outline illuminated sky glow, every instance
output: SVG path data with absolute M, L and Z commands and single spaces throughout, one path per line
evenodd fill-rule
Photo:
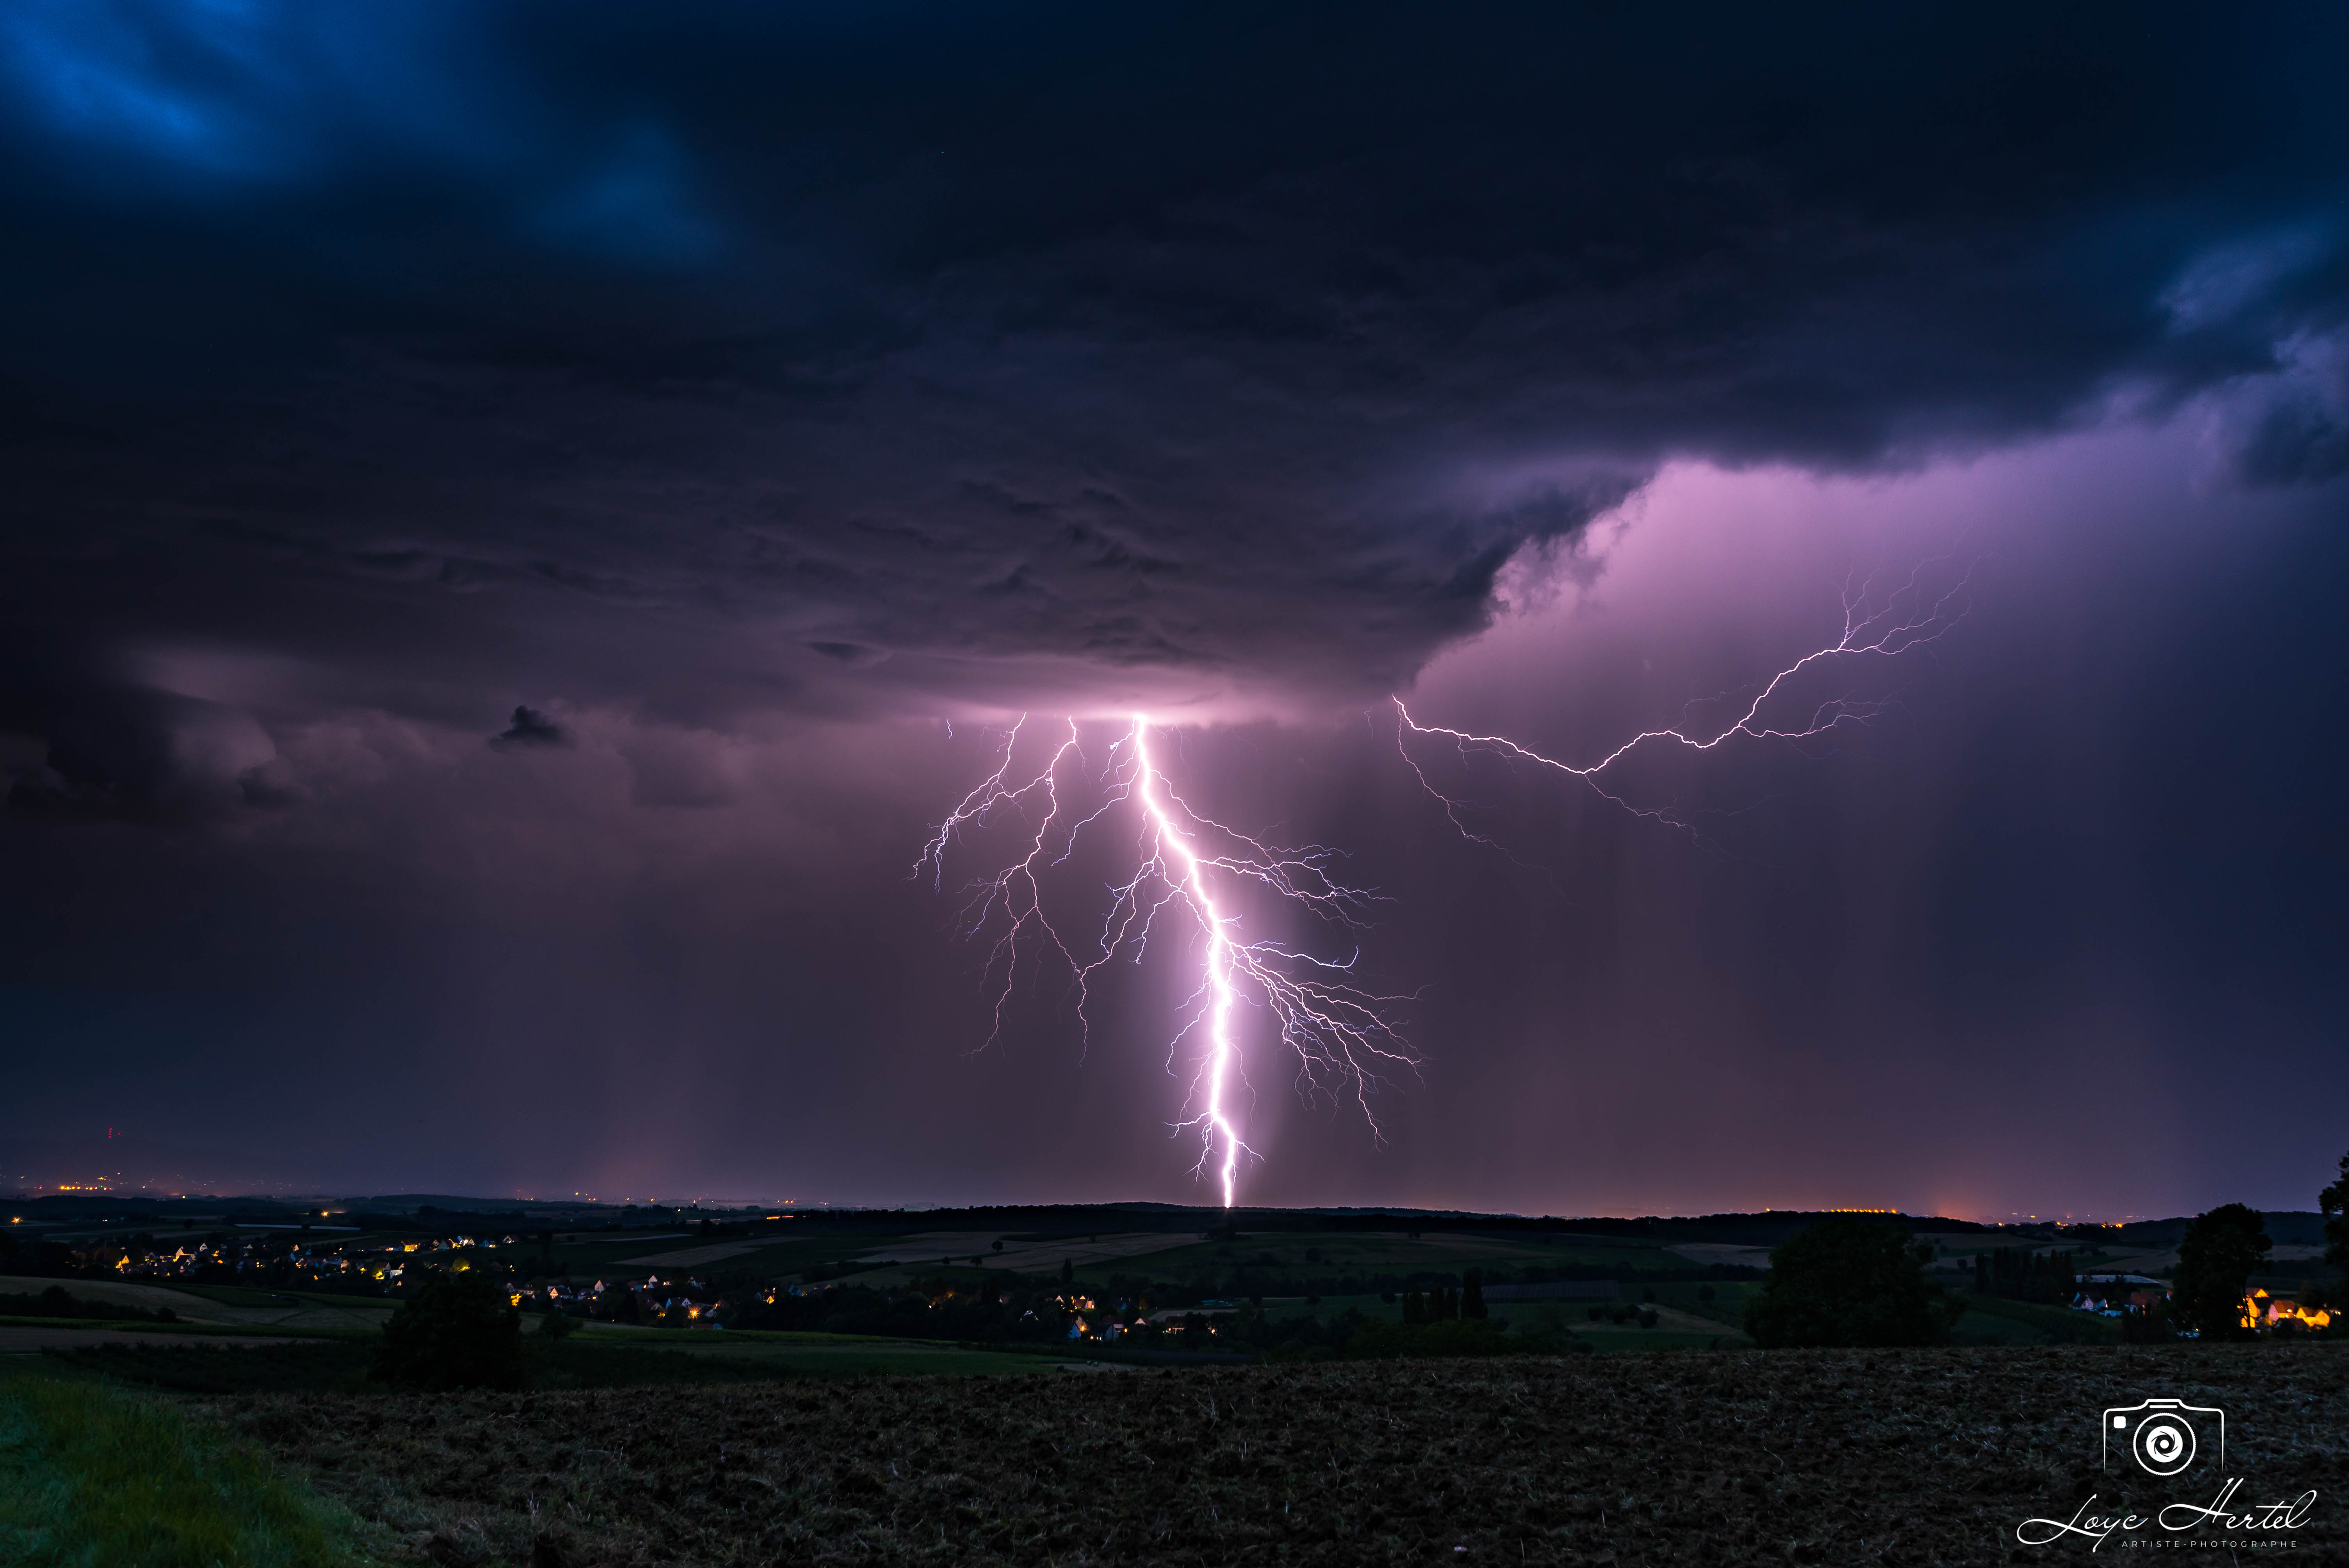
M 1249 882 L 1356 934 L 1368 932 L 1373 894 L 1334 882 L 1329 869 L 1338 851 L 1320 846 L 1276 849 L 1198 814 L 1177 793 L 1153 755 L 1151 720 L 1140 714 L 1111 747 L 1102 798 L 1089 809 L 1063 804 L 1061 770 L 1086 763 L 1080 725 L 1071 717 L 1031 774 L 1013 772 L 1027 716 L 1009 728 L 999 765 L 957 803 L 925 847 L 915 871 L 942 886 L 946 854 L 962 830 L 1003 811 L 1035 824 L 1019 859 L 978 883 L 963 913 L 968 933 L 995 934 L 986 969 L 999 978 L 987 1045 L 999 1042 L 1024 962 L 1058 960 L 1076 979 L 1076 1020 L 1091 1041 L 1090 985 L 1097 970 L 1123 954 L 1140 964 L 1164 915 L 1186 918 L 1197 980 L 1180 1003 L 1188 1018 L 1170 1046 L 1170 1067 L 1195 1036 L 1188 1126 L 1202 1138 L 1197 1171 L 1212 1170 L 1224 1208 L 1233 1207 L 1246 1143 L 1234 1099 L 1246 1084 L 1246 1002 L 1262 1009 L 1279 1042 L 1295 1053 L 1306 1091 L 1349 1090 L 1374 1135 L 1379 1126 L 1370 1098 L 1388 1072 L 1418 1066 L 1385 1011 L 1405 998 L 1370 995 L 1335 977 L 1351 974 L 1359 951 L 1341 963 L 1237 934 L 1240 916 L 1215 893 L 1212 877 Z M 1584 767 L 1542 756 L 1504 738 L 1419 724 L 1396 696 L 1397 740 L 1413 776 L 1466 839 L 1500 847 L 1463 822 L 1461 802 L 1441 791 L 1411 754 L 1405 736 L 1441 738 L 1464 758 L 1473 750 L 1524 761 L 1575 778 L 1630 814 L 1685 830 L 1693 824 L 1668 805 L 1637 805 L 1599 782 L 1608 770 L 1652 742 L 1705 754 L 1734 738 L 1763 743 L 1812 742 L 1881 717 L 1890 705 L 1830 686 L 1806 691 L 1802 684 L 1844 664 L 1894 660 L 1937 641 L 1961 615 L 1969 578 L 1937 561 L 1882 584 L 1873 577 L 1845 587 L 1841 635 L 1766 678 L 1725 727 L 1701 738 L 1676 729 L 1646 729 Z M 1048 909 L 1040 871 L 1069 861 L 1081 833 L 1127 803 L 1140 819 L 1132 874 L 1116 886 L 1096 938 L 1065 938 Z M 1203 833 L 1229 847 L 1203 851 Z
M 1417 1065 L 1383 1011 L 1404 998 L 1371 995 L 1346 983 L 1353 961 L 1324 959 L 1274 940 L 1242 940 L 1229 893 L 1218 896 L 1214 880 L 1250 884 L 1346 932 L 1361 933 L 1374 896 L 1333 880 L 1331 849 L 1269 846 L 1195 812 L 1155 761 L 1150 719 L 1139 714 L 1110 746 L 1101 799 L 1083 816 L 1063 815 L 1061 769 L 1084 764 L 1080 729 L 1073 718 L 1036 772 L 1015 784 L 1010 774 L 1027 717 L 1009 727 L 1000 766 L 959 802 L 926 846 L 916 868 L 942 882 L 945 855 L 959 830 L 1006 809 L 1037 824 L 1021 858 L 978 885 L 964 913 L 966 929 L 976 934 L 998 926 L 987 969 L 1000 975 L 988 1046 L 1001 1038 L 1005 1007 L 1020 981 L 1023 953 L 1058 960 L 1076 979 L 1076 1020 L 1091 1040 L 1091 983 L 1100 968 L 1123 956 L 1139 965 L 1154 943 L 1176 945 L 1196 978 L 1179 1006 L 1187 1017 L 1168 1047 L 1170 1071 L 1187 1051 L 1193 1063 L 1187 1099 L 1195 1112 L 1178 1126 L 1196 1130 L 1202 1143 L 1196 1171 L 1211 1171 L 1224 1207 L 1232 1207 L 1246 1145 L 1235 1099 L 1246 1088 L 1245 1036 L 1251 1022 L 1241 1008 L 1259 1009 L 1273 1038 L 1294 1054 L 1304 1090 L 1351 1097 L 1375 1135 L 1378 1124 L 1370 1099 L 1383 1075 Z M 1048 913 L 1038 871 L 1073 855 L 1078 835 L 1125 805 L 1134 820 L 1131 874 L 1115 885 L 1096 934 L 1067 939 Z
M 2303 1205 L 2340 1154 L 2349 1084 L 2349 850 L 2339 804 L 2349 505 L 2349 13 L 2337 6 L 1592 7 L 789 7 L 147 3 L 0 7 L 0 394 L 10 482 L 0 512 L 1 1168 L 141 1150 L 190 1180 L 343 1190 L 709 1193 L 907 1202 L 1123 1197 L 1594 1212 L 1900 1203 L 1962 1213 Z

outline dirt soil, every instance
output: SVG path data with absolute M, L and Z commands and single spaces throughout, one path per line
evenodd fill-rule
M 255 1398 L 214 1406 L 223 1419 L 375 1522 L 390 1553 L 448 1564 L 1055 1563 L 1984 1563 L 2086 1556 L 2086 1540 L 2025 1548 L 2015 1531 L 2028 1518 L 2068 1519 L 2093 1494 L 2100 1511 L 2209 1500 L 2231 1475 L 2245 1478 L 2238 1505 L 2318 1494 L 2287 1551 L 2237 1531 L 2200 1559 L 2349 1562 L 2349 1346 L 2258 1345 L 1883 1352 L 1724 1352 L 1548 1359 L 1340 1364 L 1019 1378 L 915 1378 L 519 1396 Z M 2209 1452 L 2178 1481 L 2100 1467 L 2100 1411 L 2153 1396 L 2224 1408 L 2226 1462 Z

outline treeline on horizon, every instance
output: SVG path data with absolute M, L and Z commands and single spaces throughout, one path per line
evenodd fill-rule
M 860 1208 L 792 1209 L 777 1219 L 751 1209 L 552 1203 L 504 1208 L 447 1194 L 344 1199 L 330 1219 L 320 1218 L 316 1205 L 246 1198 L 21 1193 L 0 1207 L 52 1224 L 84 1221 L 168 1224 L 195 1214 L 223 1226 L 290 1224 L 330 1232 L 340 1227 L 419 1233 L 492 1227 L 515 1231 L 626 1229 L 677 1224 L 748 1225 L 781 1233 L 895 1234 L 916 1221 L 923 1230 L 999 1230 L 1025 1240 L 1051 1241 L 1108 1232 L 1197 1233 L 1209 1239 L 1295 1232 L 1371 1233 L 1416 1229 L 1490 1233 L 1775 1245 L 1840 1211 L 1764 1210 L 1687 1216 L 1534 1216 L 1401 1208 L 1222 1208 L 1148 1202 L 978 1206 L 953 1209 Z M 2165 1244 L 2181 1238 L 2192 1216 L 2134 1221 L 2116 1225 L 2041 1221 L 2000 1224 L 1934 1215 L 1869 1212 L 1868 1219 L 1934 1233 L 2090 1235 L 2130 1244 Z M 2271 1236 L 2287 1245 L 2322 1243 L 2325 1216 L 2315 1211 L 2262 1212 Z

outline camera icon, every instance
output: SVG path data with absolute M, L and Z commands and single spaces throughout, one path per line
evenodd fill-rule
M 2197 1459 L 2202 1431 L 2215 1435 L 2220 1464 L 2224 1464 L 2224 1413 L 2217 1408 L 2195 1407 L 2175 1399 L 2148 1398 L 2134 1406 L 2106 1408 L 2102 1415 L 2105 1466 L 2109 1470 L 2116 1446 L 2125 1444 L 2143 1470 L 2158 1477 L 2174 1476 L 2188 1469 Z

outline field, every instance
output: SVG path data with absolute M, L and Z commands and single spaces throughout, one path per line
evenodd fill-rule
M 2337 1501 L 2349 1476 L 2349 1353 L 2333 1346 L 1751 1353 L 1117 1371 L 1020 1378 L 920 1378 L 512 1396 L 244 1398 L 213 1407 L 215 1418 L 369 1522 L 378 1553 L 450 1564 L 1045 1563 L 1984 1563 L 2021 1557 L 2013 1532 L 2028 1517 L 2068 1518 L 2091 1494 L 2117 1508 L 2202 1494 L 2099 1470 L 2097 1411 L 2159 1393 L 2227 1409 L 2228 1469 L 2263 1501 L 2314 1489 L 2318 1510 L 2296 1534 L 2299 1562 L 2339 1561 L 2349 1547 Z
M 1091 1365 L 1050 1353 L 974 1349 L 946 1343 L 816 1334 L 751 1334 L 616 1329 L 597 1326 L 556 1344 L 528 1340 L 535 1387 L 542 1389 L 632 1387 L 654 1385 L 726 1384 L 823 1378 L 1034 1374 Z M 370 1341 L 348 1336 L 310 1340 L 257 1339 L 232 1345 L 185 1336 L 86 1332 L 58 1338 L 47 1355 L 0 1357 L 0 1367 L 14 1362 L 24 1376 L 121 1383 L 198 1396 L 269 1392 L 347 1394 L 359 1390 L 374 1352 Z
M 2120 1321 L 2060 1306 L 2031 1304 L 1989 1296 L 1968 1295 L 1968 1309 L 1952 1332 L 1952 1337 L 1960 1344 L 1995 1345 L 2118 1344 L 2122 1339 Z
M 46 1287 L 62 1284 L 78 1298 L 150 1310 L 169 1307 L 184 1325 L 225 1328 L 373 1333 L 388 1317 L 396 1304 L 366 1298 L 299 1293 L 275 1293 L 243 1287 L 194 1284 L 176 1281 L 168 1285 L 124 1281 L 72 1279 L 68 1281 L 0 1275 L 0 1293 L 36 1294 Z
M 1609 1237 L 1516 1235 L 1430 1231 L 1418 1234 L 1348 1232 L 1246 1233 L 1231 1241 L 1168 1238 L 1177 1244 L 1137 1257 L 1087 1261 L 1079 1251 L 1075 1274 L 1081 1284 L 1104 1284 L 1114 1276 L 1142 1274 L 1174 1280 L 1226 1278 L 1252 1274 L 1277 1281 L 1297 1281 L 1313 1277 L 1406 1276 L 1420 1272 L 1454 1275 L 1467 1268 L 1516 1270 L 1530 1265 L 1552 1269 L 1695 1272 L 1700 1265 L 1663 1246 Z M 1059 1254 L 1047 1245 L 1032 1249 L 1040 1260 L 1056 1266 Z
M 1121 1276 L 1222 1283 L 1242 1275 L 1285 1285 L 1314 1279 L 1458 1273 L 1464 1268 L 1516 1270 L 1526 1266 L 1636 1272 L 1695 1271 L 1700 1264 L 1666 1246 L 1612 1237 L 1512 1235 L 1432 1230 L 1421 1234 L 1349 1232 L 1253 1232 L 1230 1240 L 1205 1240 L 1196 1233 L 1103 1233 L 1051 1236 L 991 1232 L 930 1233 L 899 1236 L 843 1235 L 720 1243 L 678 1235 L 660 1242 L 601 1240 L 559 1244 L 551 1254 L 516 1249 L 512 1261 L 534 1269 L 543 1254 L 571 1274 L 615 1277 L 647 1269 L 709 1269 L 781 1276 L 808 1271 L 885 1284 L 933 1274 L 1056 1274 L 1066 1259 L 1080 1284 L 1098 1288 Z
M 1067 1257 L 1081 1289 L 1183 1308 L 1206 1295 L 1242 1303 L 1231 1323 L 1268 1365 L 1161 1364 L 1170 1353 L 1030 1341 L 989 1349 L 941 1338 L 585 1324 L 560 1341 L 530 1332 L 531 1394 L 399 1397 L 365 1382 L 388 1301 L 235 1287 L 70 1281 L 77 1295 L 177 1313 L 178 1324 L 17 1321 L 0 1334 L 0 1366 L 17 1373 L 12 1476 L 52 1546 L 69 1544 L 89 1455 L 69 1452 L 72 1431 L 108 1424 L 171 1460 L 190 1498 L 235 1479 L 296 1545 L 183 1557 L 193 1567 L 335 1558 L 471 1568 L 838 1563 L 1982 1563 L 2030 1556 L 2013 1537 L 2022 1521 L 2152 1497 L 2145 1476 L 2099 1470 L 2097 1410 L 2162 1395 L 2227 1408 L 2227 1469 L 2268 1501 L 2313 1489 L 2329 1501 L 2349 1479 L 2349 1346 L 2282 1340 L 2243 1346 L 2123 1346 L 2108 1319 L 1977 1295 L 1947 1350 L 1757 1353 L 1740 1330 L 1756 1281 L 1715 1267 L 1744 1245 L 1496 1232 L 1268 1232 L 1226 1238 L 1162 1233 L 719 1238 L 667 1233 L 557 1243 L 575 1274 L 612 1280 L 688 1270 L 733 1283 L 789 1271 L 885 1285 L 906 1278 L 1052 1278 Z M 1300 1315 L 1399 1319 L 1405 1281 L 1455 1282 L 1470 1267 L 1496 1280 L 1613 1276 L 1622 1286 L 1609 1311 L 1646 1308 L 1653 1322 L 1593 1320 L 1584 1302 L 1493 1302 L 1495 1318 L 1571 1331 L 1577 1355 L 1331 1362 L 1330 1343 L 1278 1326 Z M 134 1562 L 109 1549 L 35 1552 L 0 1528 L 0 1563 Z M 2349 1558 L 2349 1536 L 2320 1511 L 2295 1536 L 2308 1562 Z M 78 1425 L 21 1416 L 92 1399 Z M 172 1529 L 214 1528 L 184 1508 Z M 545 1249 L 498 1249 L 525 1267 Z

